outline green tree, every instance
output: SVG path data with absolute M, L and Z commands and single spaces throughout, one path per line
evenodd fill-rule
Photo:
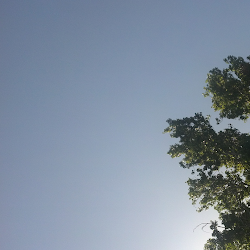
M 211 96 L 213 105 L 212 106 L 216 111 L 220 111 L 220 116 L 221 118 L 225 117 L 231 119 L 237 118 L 245 120 L 249 117 L 250 111 L 250 63 L 246 61 L 241 57 L 228 56 L 224 61 L 229 65 L 228 68 L 221 70 L 217 68 L 212 69 L 209 73 L 206 80 L 207 84 L 204 95 L 207 96 Z M 246 58 L 250 61 L 250 55 Z
M 167 121 L 169 126 L 163 131 L 170 134 L 171 137 L 179 139 L 179 143 L 170 146 L 168 153 L 171 157 L 183 157 L 180 164 L 183 168 L 190 169 L 194 177 L 188 179 L 189 191 L 189 195 L 193 204 L 199 204 L 198 212 L 202 211 L 212 207 L 218 211 L 223 230 L 219 229 L 216 221 L 211 222 L 212 238 L 208 240 L 204 248 L 206 250 L 219 250 L 250 249 L 250 137 L 249 133 L 242 133 L 231 125 L 226 129 L 216 132 L 210 123 L 210 116 L 204 117 L 201 113 L 197 113 L 192 117 L 187 117 L 175 120 L 169 119 Z M 240 57 L 229 56 L 225 61 L 229 64 L 229 68 L 222 70 L 215 68 L 209 72 L 205 89 L 205 96 L 212 96 L 213 109 L 220 112 L 220 118 L 238 118 L 246 121 L 250 114 L 250 64 L 246 62 Z

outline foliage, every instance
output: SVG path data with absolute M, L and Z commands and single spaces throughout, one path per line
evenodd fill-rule
M 211 222 L 212 238 L 208 240 L 204 248 L 206 250 L 219 250 L 250 249 L 250 135 L 247 133 L 242 133 L 231 125 L 226 129 L 216 132 L 210 123 L 210 116 L 204 117 L 201 113 L 197 113 L 192 117 L 187 117 L 175 120 L 169 119 L 167 121 L 169 126 L 163 131 L 174 138 L 179 138 L 179 142 L 171 146 L 168 152 L 173 158 L 183 156 L 180 165 L 184 168 L 191 169 L 194 178 L 189 178 L 187 182 L 189 186 L 189 195 L 193 204 L 199 204 L 198 212 L 212 207 L 219 212 L 219 217 L 223 226 L 223 230 L 219 230 L 217 222 Z M 213 109 L 220 111 L 220 118 L 239 118 L 246 121 L 250 114 L 250 93 L 249 89 L 250 77 L 250 64 L 245 62 L 241 57 L 230 56 L 225 60 L 230 66 L 222 71 L 216 68 L 210 71 L 208 75 L 207 84 L 205 96 L 212 94 Z
M 207 86 L 204 88 L 205 90 L 204 96 L 208 96 L 211 95 L 213 104 L 212 106 L 216 111 L 220 111 L 220 116 L 221 118 L 225 117 L 230 119 L 238 117 L 240 119 L 245 120 L 249 117 L 250 109 L 250 63 L 245 61 L 241 56 L 237 58 L 233 56 L 228 56 L 224 61 L 229 64 L 228 68 L 221 70 L 217 68 L 212 69 L 207 76 Z M 250 61 L 250 55 L 246 58 Z

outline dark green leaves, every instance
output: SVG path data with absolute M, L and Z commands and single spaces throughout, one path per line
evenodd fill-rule
M 250 136 L 247 134 L 242 134 L 236 129 L 231 127 L 222 131 L 216 132 L 210 124 L 209 117 L 205 117 L 200 113 L 196 113 L 194 117 L 188 117 L 176 120 L 168 119 L 167 121 L 169 125 L 164 131 L 164 133 L 170 133 L 170 136 L 174 138 L 179 138 L 179 143 L 171 146 L 168 152 L 173 158 L 183 155 L 184 157 L 180 164 L 185 168 L 189 168 L 193 166 L 203 166 L 203 170 L 217 170 L 223 166 L 236 168 L 241 170 L 247 167 L 250 168 L 250 156 L 249 151 L 245 148 L 250 146 Z
M 212 69 L 207 76 L 205 91 L 204 96 L 211 96 L 212 100 L 212 106 L 216 111 L 220 111 L 220 117 L 223 118 L 225 117 L 230 119 L 233 118 L 238 118 L 242 120 L 246 120 L 249 116 L 250 110 L 250 63 L 246 61 L 241 57 L 228 56 L 224 61 L 229 65 L 228 68 L 221 70 L 217 68 Z M 247 57 L 249 61 L 250 57 Z

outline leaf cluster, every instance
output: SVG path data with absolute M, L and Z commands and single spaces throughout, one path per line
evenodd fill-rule
M 212 100 L 212 106 L 216 111 L 220 111 L 220 117 L 223 118 L 225 117 L 231 119 L 238 118 L 246 121 L 249 116 L 250 112 L 250 63 L 246 61 L 241 57 L 228 56 L 224 61 L 229 65 L 228 68 L 222 70 L 215 68 L 210 71 L 207 76 L 205 91 L 204 96 L 211 96 Z M 250 55 L 246 58 L 250 61 Z

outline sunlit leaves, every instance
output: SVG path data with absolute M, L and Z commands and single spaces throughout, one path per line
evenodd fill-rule
M 249 117 L 250 109 L 250 63 L 246 61 L 241 57 L 228 56 L 224 61 L 229 65 L 228 68 L 221 70 L 217 68 L 212 69 L 207 76 L 205 91 L 204 96 L 211 96 L 212 100 L 212 106 L 215 110 L 220 112 L 220 117 L 233 118 L 237 118 L 245 120 Z M 250 55 L 247 59 L 250 60 Z

